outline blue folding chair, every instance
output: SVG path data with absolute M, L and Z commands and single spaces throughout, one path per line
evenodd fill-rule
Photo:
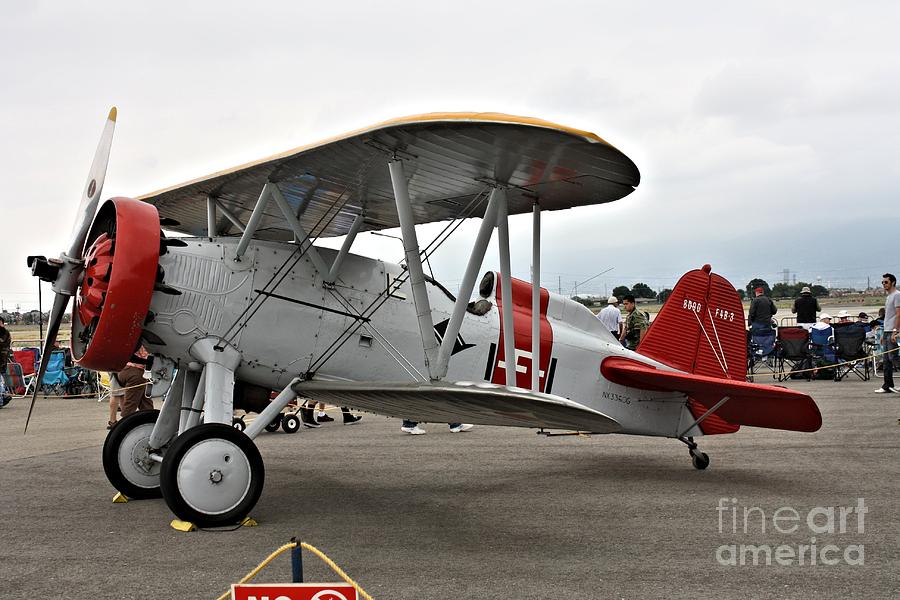
M 833 338 L 834 332 L 833 327 L 821 328 L 821 329 L 814 327 L 810 330 L 810 336 L 811 348 L 813 355 L 829 363 L 833 364 L 836 360 L 833 345 Z
M 43 378 L 41 382 L 41 392 L 45 395 L 51 394 L 61 396 L 66 393 L 66 386 L 69 382 L 69 376 L 66 371 L 65 352 L 61 350 L 51 351 L 48 361 L 47 367 Z
M 766 372 L 771 373 L 775 377 L 777 369 L 777 363 L 775 351 L 776 345 L 776 331 L 768 328 L 755 331 L 751 330 L 748 334 L 748 375 L 753 375 L 757 373 Z

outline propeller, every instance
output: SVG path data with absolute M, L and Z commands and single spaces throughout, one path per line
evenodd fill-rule
M 85 242 L 91 226 L 101 195 L 106 173 L 118 109 L 111 107 L 89 173 L 76 216 L 76 220 L 72 232 L 72 240 L 68 250 L 57 259 L 48 260 L 41 257 L 29 257 L 29 264 L 33 274 L 46 281 L 51 281 L 55 296 L 46 336 L 43 343 L 40 364 L 35 375 L 35 385 L 25 425 L 26 433 L 45 371 L 65 312 L 70 298 L 77 292 L 80 278 L 84 270 L 83 255 Z

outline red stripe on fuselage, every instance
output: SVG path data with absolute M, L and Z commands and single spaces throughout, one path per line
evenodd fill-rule
M 532 358 L 532 285 L 527 282 L 512 278 L 512 293 L 514 336 L 516 355 L 516 387 L 531 389 L 533 363 Z M 540 368 L 539 391 L 545 390 L 552 349 L 553 339 L 552 327 L 546 316 L 549 302 L 549 291 L 541 287 L 540 294 Z M 493 374 L 491 383 L 506 385 L 505 352 L 503 330 L 503 317 L 501 287 L 498 273 L 497 277 L 496 302 L 500 316 L 500 332 Z

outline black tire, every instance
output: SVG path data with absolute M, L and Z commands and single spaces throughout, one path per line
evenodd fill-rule
M 199 527 L 213 527 L 233 525 L 242 521 L 257 502 L 264 486 L 265 468 L 258 448 L 248 436 L 227 424 L 212 423 L 199 425 L 189 429 L 175 439 L 164 458 L 160 474 L 160 488 L 167 505 L 179 519 L 190 522 Z M 203 497 L 202 484 L 205 478 L 183 479 L 179 482 L 179 471 L 185 468 L 185 475 L 202 475 L 207 468 L 211 469 L 208 481 L 212 482 L 213 472 L 221 478 L 213 484 L 239 482 L 244 475 L 248 479 L 245 489 L 241 490 L 242 485 L 231 489 L 223 488 L 225 494 L 237 489 L 230 504 L 229 499 L 225 498 L 226 508 L 217 512 L 204 510 L 196 506 L 215 494 Z M 201 490 L 196 498 L 187 498 L 179 483 L 193 487 L 191 493 Z M 204 449 L 207 442 L 219 442 L 226 455 L 220 455 L 218 447 L 209 452 Z M 243 463 L 231 455 L 235 451 L 240 452 L 246 460 L 246 471 L 240 468 Z M 225 468 L 224 478 L 219 466 L 226 463 L 232 470 Z M 214 453 L 214 458 L 205 458 Z
M 697 454 L 692 453 L 692 463 L 695 469 L 700 470 L 705 470 L 709 466 L 710 462 L 709 456 L 705 452 L 700 452 Z
M 296 415 L 293 414 L 283 415 L 282 422 L 282 427 L 285 432 L 291 434 L 295 433 L 299 430 L 301 423 L 300 418 Z
M 237 430 L 242 432 L 246 430 L 246 423 L 242 417 L 233 417 L 232 426 Z
M 273 432 L 277 431 L 281 425 L 282 421 L 282 415 L 278 414 L 270 423 L 265 426 L 266 431 Z
M 131 499 L 142 499 L 157 498 L 161 496 L 161 492 L 157 476 L 155 485 L 148 485 L 148 481 L 135 479 L 133 474 L 123 470 L 123 466 L 131 464 L 120 462 L 126 458 L 120 456 L 120 450 L 127 437 L 132 442 L 130 434 L 137 429 L 147 430 L 147 438 L 159 415 L 159 410 L 147 410 L 134 413 L 120 420 L 111 430 L 105 440 L 102 452 L 102 460 L 105 473 L 111 484 L 125 496 Z M 157 466 L 153 469 L 160 472 Z

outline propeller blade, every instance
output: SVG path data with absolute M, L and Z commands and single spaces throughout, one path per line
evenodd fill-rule
M 40 387 L 41 381 L 46 371 L 49 360 L 49 356 L 58 333 L 62 319 L 68 305 L 69 297 L 62 294 L 56 294 L 45 339 L 43 344 L 41 358 L 39 367 L 35 375 L 35 380 L 34 389 L 26 421 L 24 433 L 27 433 L 27 429 Z
M 75 226 L 72 231 L 72 242 L 67 256 L 77 259 L 82 258 L 84 245 L 100 199 L 105 178 L 117 115 L 117 109 L 113 106 L 110 111 L 98 145 L 76 216 Z

